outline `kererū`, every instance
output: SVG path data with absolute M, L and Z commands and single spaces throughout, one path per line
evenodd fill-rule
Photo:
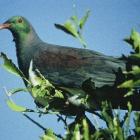
M 95 94 L 94 98 L 97 102 L 101 99 L 113 100 L 112 102 L 114 103 L 113 107 L 121 106 L 121 101 L 116 98 L 120 97 L 119 93 L 113 97 L 113 91 L 107 87 L 114 87 L 117 78 L 121 81 L 121 71 L 125 70 L 126 66 L 126 62 L 118 58 L 110 57 L 112 56 L 107 56 L 101 53 L 91 50 L 79 48 L 75 48 L 56 45 L 50 44 L 42 41 L 37 34 L 32 26 L 27 19 L 21 16 L 14 16 L 9 19 L 4 23 L 0 25 L 0 29 L 8 29 L 12 32 L 16 46 L 16 51 L 18 63 L 19 67 L 26 77 L 28 78 L 29 76 L 28 72 L 31 60 L 33 61 L 34 67 L 38 69 L 45 78 L 46 78 L 56 86 L 73 89 L 78 89 L 88 91 L 92 86 L 86 89 L 86 85 L 89 78 L 90 84 L 92 80 L 95 87 Z M 96 95 L 96 88 L 98 93 Z M 85 87 L 83 84 L 85 81 Z

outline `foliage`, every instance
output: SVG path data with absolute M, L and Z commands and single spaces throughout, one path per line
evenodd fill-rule
M 124 88 L 128 89 L 128 93 L 124 96 L 126 97 L 127 96 L 133 95 L 136 90 L 139 90 L 140 84 L 140 34 L 134 30 L 133 29 L 129 38 L 125 39 L 126 42 L 131 45 L 131 46 L 134 51 L 135 52 L 132 52 L 127 58 L 127 60 L 129 64 L 128 70 L 123 73 L 126 75 L 126 79 L 127 79 L 125 82 L 120 85 L 119 84 L 119 88 Z
M 87 46 L 87 45 L 84 39 L 82 34 L 83 28 L 89 16 L 90 12 L 89 9 L 84 16 L 80 19 L 77 19 L 79 18 L 75 15 L 70 17 L 71 18 L 67 20 L 63 25 L 61 24 L 55 24 L 55 26 L 56 28 L 64 31 L 64 32 L 69 34 L 73 36 L 73 37 L 78 39 L 85 49 Z
M 9 72 L 13 74 L 22 78 L 28 87 L 22 88 L 13 89 L 9 91 L 5 91 L 8 97 L 7 101 L 7 105 L 14 111 L 23 113 L 24 116 L 35 124 L 39 127 L 44 131 L 44 135 L 39 138 L 42 140 L 54 140 L 58 139 L 71 140 L 128 140 L 136 140 L 140 139 L 140 113 L 136 112 L 134 119 L 134 129 L 132 129 L 130 123 L 132 111 L 132 106 L 130 102 L 127 103 L 128 109 L 122 120 L 120 114 L 120 113 L 113 110 L 111 104 L 106 101 L 102 102 L 101 111 L 97 112 L 91 112 L 104 121 L 106 125 L 105 128 L 95 126 L 88 118 L 84 113 L 85 110 L 92 106 L 88 102 L 90 98 L 90 95 L 79 94 L 82 92 L 77 90 L 77 95 L 74 94 L 75 90 L 57 87 L 56 87 L 46 79 L 43 76 L 38 70 L 33 70 L 33 63 L 31 60 L 29 71 L 29 80 L 24 75 L 8 57 L 3 53 L 1 53 L 1 57 L 4 61 L 3 67 Z M 129 38 L 124 40 L 131 45 L 134 52 L 127 57 L 124 57 L 129 64 L 129 66 L 124 73 L 125 75 L 125 80 L 122 84 L 117 87 L 123 89 L 127 89 L 127 93 L 124 98 L 135 95 L 135 91 L 139 91 L 140 82 L 139 77 L 140 79 L 140 34 L 134 30 L 133 30 Z M 55 133 L 50 129 L 45 128 L 26 114 L 30 112 L 38 113 L 41 115 L 50 114 L 52 113 L 57 115 L 59 121 L 63 121 L 66 131 L 66 135 L 62 136 Z M 82 31 L 85 24 L 89 16 L 89 11 L 87 11 L 84 17 L 79 20 L 77 16 L 73 16 L 67 21 L 63 25 L 59 24 L 55 24 L 56 27 L 71 35 L 79 40 L 81 44 L 85 47 L 87 46 L 82 36 Z M 21 91 L 30 93 L 34 99 L 38 109 L 32 110 L 34 109 L 29 109 L 16 104 L 11 98 L 15 93 L 22 92 Z M 67 125 L 67 115 L 68 116 L 74 115 L 73 110 L 79 109 L 80 113 L 75 118 L 73 122 Z M 66 118 L 65 118 L 60 114 L 65 114 Z
M 41 140 L 56 140 L 57 138 L 54 134 L 52 130 L 48 129 L 49 130 L 45 131 L 45 133 L 41 138 Z

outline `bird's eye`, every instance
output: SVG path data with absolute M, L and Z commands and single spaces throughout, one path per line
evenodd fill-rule
M 20 17 L 18 20 L 18 23 L 22 23 L 23 21 Z

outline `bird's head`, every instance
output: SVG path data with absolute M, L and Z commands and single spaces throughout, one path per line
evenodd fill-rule
M 30 29 L 30 24 L 24 17 L 20 16 L 14 16 L 9 19 L 4 23 L 0 25 L 0 29 L 9 29 L 12 33 L 17 34 L 22 34 L 20 33 L 28 34 L 30 32 L 31 28 Z
M 7 29 L 11 31 L 14 37 L 15 42 L 17 39 L 17 42 L 25 41 L 27 39 L 32 40 L 33 38 L 37 38 L 37 34 L 35 32 L 33 28 L 26 18 L 25 18 L 21 16 L 14 16 L 12 17 L 2 24 L 0 25 L 0 29 Z

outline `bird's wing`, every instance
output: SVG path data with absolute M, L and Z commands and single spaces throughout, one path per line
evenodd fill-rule
M 114 71 L 117 71 L 119 67 L 124 67 L 124 66 L 123 62 L 115 58 L 106 56 L 102 54 L 92 51 L 84 49 L 80 49 L 65 47 L 61 47 L 49 46 L 51 47 L 46 47 L 46 48 L 36 52 L 34 55 L 34 61 L 35 65 L 40 71 L 44 76 L 56 84 L 61 86 L 72 87 L 80 87 L 83 82 L 89 78 L 92 78 L 95 82 L 95 86 L 100 87 L 104 85 L 113 85 L 115 80 L 115 76 Z

